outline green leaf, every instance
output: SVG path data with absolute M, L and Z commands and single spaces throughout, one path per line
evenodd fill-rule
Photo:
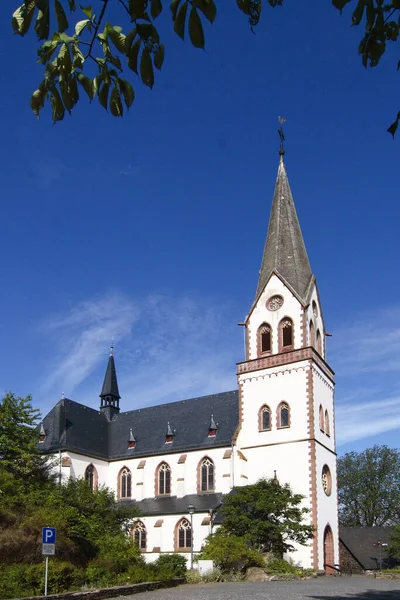
M 352 15 L 352 24 L 355 26 L 359 24 L 361 22 L 363 15 L 365 4 L 364 0 L 360 0 L 357 6 Z
M 160 70 L 162 66 L 164 59 L 164 45 L 160 43 L 157 49 L 154 54 L 154 64 L 157 69 Z
M 110 87 L 108 83 L 103 83 L 103 84 L 98 93 L 98 95 L 99 103 L 104 107 L 107 112 L 108 109 L 108 101 L 109 87 Z
M 86 16 L 91 20 L 92 18 L 92 6 L 85 7 L 81 6 L 80 7 L 81 9 Z
M 342 11 L 346 4 L 347 4 L 353 0 L 332 0 L 332 2 L 333 6 L 342 12 Z
M 42 45 L 38 50 L 39 63 L 45 64 L 50 61 L 51 58 L 58 45 L 58 41 L 47 41 L 42 44 Z
M 35 31 L 37 35 L 40 40 L 49 38 L 50 18 L 49 9 L 48 5 L 44 11 L 39 10 L 35 25 Z
M 97 93 L 99 89 L 100 85 L 104 80 L 104 76 L 103 73 L 100 74 L 94 77 L 93 82 L 94 92 Z
M 162 4 L 161 0 L 151 0 L 151 15 L 153 19 L 155 19 L 161 14 L 162 10 Z
M 120 92 L 117 86 L 115 84 L 114 86 L 111 93 L 110 102 L 110 111 L 113 116 L 118 117 L 122 117 L 123 115 L 123 106 L 121 101 Z
M 123 79 L 118 79 L 118 81 L 122 94 L 123 94 L 125 103 L 128 109 L 132 104 L 134 100 L 134 91 L 132 85 L 127 81 Z
M 66 17 L 64 9 L 59 0 L 55 0 L 55 8 L 56 16 L 58 27 L 58 31 L 60 32 L 64 32 L 68 27 L 68 21 Z
M 170 8 L 172 15 L 173 22 L 175 20 L 176 16 L 181 0 L 172 0 L 170 6 Z
M 136 26 L 133 30 L 126 35 L 125 44 L 125 51 L 124 51 L 127 56 L 129 56 L 130 51 L 133 41 L 137 34 L 137 31 Z
M 174 25 L 174 31 L 183 39 L 184 39 L 185 27 L 187 8 L 188 3 L 187 0 L 185 0 L 181 6 L 180 7 L 175 18 Z
M 396 119 L 390 126 L 387 130 L 392 136 L 393 138 L 393 140 L 399 124 L 400 118 L 400 111 L 399 111 Z
M 140 66 L 140 75 L 143 82 L 148 87 L 152 88 L 154 84 L 154 75 L 152 62 L 149 49 L 145 48 L 142 54 Z
M 95 95 L 95 87 L 94 83 L 90 78 L 86 77 L 83 73 L 79 73 L 77 76 L 78 81 L 88 96 L 90 100 L 91 101 L 92 101 Z
M 197 11 L 196 8 L 192 8 L 190 13 L 189 20 L 189 32 L 190 38 L 192 43 L 195 47 L 204 49 L 205 40 L 204 39 L 204 34 L 202 25 L 201 20 Z
M 217 12 L 216 6 L 213 0 L 194 0 L 196 1 L 192 4 L 199 9 L 209 21 L 210 23 L 214 22 Z
M 76 77 L 72 76 L 67 79 L 60 82 L 60 90 L 62 95 L 62 99 L 65 107 L 69 113 L 70 113 L 73 108 L 79 100 L 79 94 L 77 84 Z
M 80 69 L 83 67 L 84 59 L 85 61 L 84 56 L 79 47 L 78 43 L 72 43 L 71 45 L 73 60 L 73 66 Z
M 133 44 L 130 50 L 129 55 L 128 65 L 130 69 L 134 71 L 137 75 L 138 73 L 138 56 L 140 48 L 141 42 L 142 41 L 139 37 Z
M 55 87 L 51 90 L 50 97 L 52 108 L 52 115 L 53 123 L 64 119 L 65 113 L 65 109 L 58 90 Z
M 109 32 L 109 37 L 118 51 L 124 54 L 125 54 L 126 40 L 126 36 L 113 30 Z
M 244 14 L 249 15 L 250 15 L 251 11 L 251 1 L 249 0 L 237 0 L 237 4 L 239 8 Z
M 160 38 L 158 33 L 156 29 L 153 24 L 147 23 L 139 23 L 141 24 L 137 24 L 137 31 L 140 36 L 141 37 L 146 40 L 150 39 L 154 43 L 158 43 Z
M 68 3 L 70 11 L 72 12 L 76 10 L 76 7 L 75 0 L 68 0 Z
M 128 10 L 132 20 L 133 21 L 140 18 L 144 18 L 144 17 L 146 13 L 146 9 L 148 4 L 148 0 L 129 0 L 128 6 Z
M 46 95 L 46 83 L 44 80 L 40 85 L 38 89 L 32 94 L 30 101 L 30 105 L 32 110 L 38 119 L 40 111 L 44 106 Z
M 79 36 L 87 26 L 91 23 L 90 19 L 86 19 L 84 20 L 78 21 L 75 26 L 75 35 Z
M 12 16 L 12 26 L 15 33 L 19 35 L 24 36 L 28 31 L 32 21 L 35 10 L 35 1 L 31 0 L 30 2 L 26 2 L 16 9 Z

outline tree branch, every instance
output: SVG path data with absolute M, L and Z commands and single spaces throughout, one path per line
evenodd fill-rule
M 85 55 L 85 59 L 92 55 L 91 54 L 92 47 L 97 36 L 98 31 L 101 23 L 104 16 L 105 11 L 109 2 L 109 0 L 103 0 L 103 6 L 97 23 L 94 31 L 92 39 L 90 43 L 88 52 L 86 56 Z

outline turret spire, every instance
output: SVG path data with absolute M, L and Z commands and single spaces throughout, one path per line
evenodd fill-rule
M 120 397 L 117 380 L 115 364 L 114 358 L 113 345 L 111 345 L 109 358 L 105 375 L 102 390 L 100 395 L 101 401 L 100 410 L 107 409 L 107 414 L 111 419 L 114 413 L 119 413 L 119 401 Z
M 281 139 L 280 153 L 280 160 L 273 199 L 266 241 L 260 271 L 256 297 L 261 293 L 274 270 L 283 277 L 301 299 L 305 299 L 312 277 L 312 273 L 305 245 L 292 196 L 283 158 L 284 152 L 283 143 L 284 139 L 282 127 L 282 118 L 280 118 L 281 126 L 278 131 Z

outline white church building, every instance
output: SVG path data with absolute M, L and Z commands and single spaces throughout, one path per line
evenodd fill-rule
M 146 558 L 153 560 L 161 553 L 179 552 L 188 555 L 199 552 L 206 537 L 212 529 L 223 496 L 235 487 L 255 483 L 262 477 L 273 478 L 275 473 L 280 483 L 288 483 L 294 492 L 302 494 L 316 533 L 307 546 L 298 546 L 292 556 L 301 567 L 322 570 L 339 563 L 334 400 L 334 373 L 325 360 L 325 327 L 316 281 L 311 269 L 288 180 L 282 146 L 268 229 L 255 298 L 243 325 L 245 329 L 245 358 L 237 366 L 237 390 L 122 412 L 114 358 L 111 350 L 103 385 L 99 411 L 63 397 L 42 421 L 39 442 L 44 453 L 59 454 L 62 478 L 85 478 L 90 486 L 105 485 L 114 490 L 118 501 L 133 503 L 141 515 L 133 526 L 133 534 Z M 133 399 L 131 405 L 140 405 L 140 399 Z

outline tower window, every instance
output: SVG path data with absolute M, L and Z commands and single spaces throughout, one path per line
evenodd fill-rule
M 187 519 L 182 519 L 177 526 L 177 540 L 176 549 L 181 551 L 184 550 L 192 548 L 192 532 L 190 524 Z
M 156 491 L 156 495 L 169 495 L 171 492 L 171 471 L 170 466 L 164 462 L 159 465 L 158 470 L 157 476 L 158 488 Z
M 132 536 L 136 544 L 141 551 L 146 551 L 147 539 L 147 534 L 145 525 L 139 520 L 132 528 Z
M 313 347 L 315 347 L 315 332 L 314 325 L 312 321 L 310 321 L 309 330 L 310 328 L 310 345 Z
M 271 412 L 270 408 L 266 405 L 265 405 L 260 409 L 259 414 L 259 431 L 267 431 L 271 429 Z
M 92 491 L 97 488 L 97 472 L 93 464 L 89 464 L 85 471 L 85 480 L 89 486 Z
M 317 350 L 320 355 L 322 356 L 322 338 L 319 330 L 317 330 L 316 343 Z
M 120 498 L 124 499 L 131 498 L 132 494 L 132 476 L 130 470 L 124 466 L 120 473 Z
M 202 460 L 201 465 L 200 473 L 201 477 L 201 484 L 200 488 L 201 492 L 209 492 L 213 491 L 215 487 L 214 484 L 214 463 L 207 457 Z
M 290 412 L 289 405 L 285 402 L 283 402 L 279 405 L 278 409 L 278 413 L 277 417 L 278 423 L 278 428 L 286 428 L 290 427 Z
M 324 422 L 324 414 L 322 405 L 320 405 L 319 408 L 319 426 L 321 431 L 323 432 L 325 431 Z
M 272 347 L 271 328 L 269 324 L 263 323 L 260 327 L 258 331 L 258 346 L 259 354 L 271 353 Z
M 286 317 L 281 321 L 279 326 L 280 334 L 280 350 L 283 351 L 292 349 L 293 345 L 293 323 L 290 318 Z
M 325 410 L 325 432 L 327 436 L 330 436 L 330 430 L 329 415 L 327 410 Z

